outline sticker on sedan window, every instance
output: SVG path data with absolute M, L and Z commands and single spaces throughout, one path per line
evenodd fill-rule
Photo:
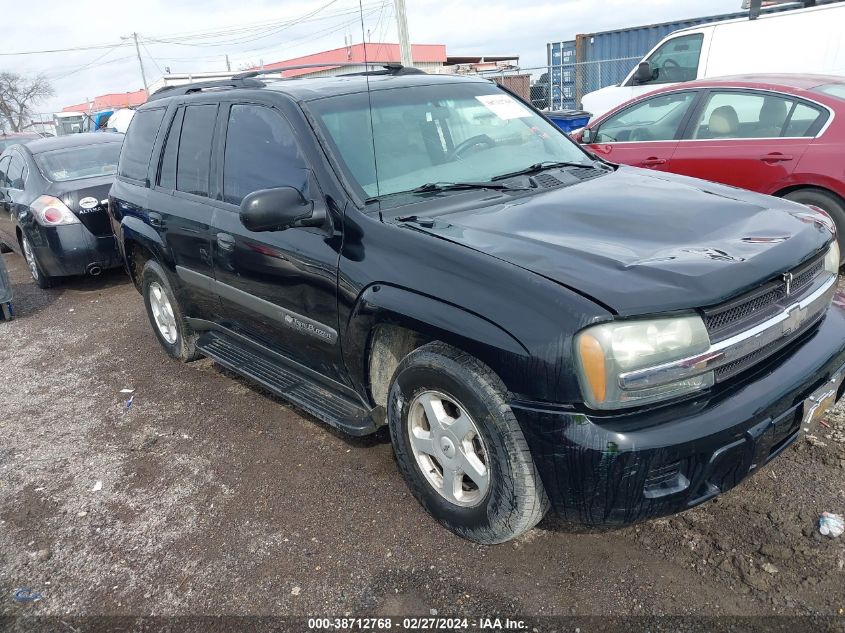
M 484 95 L 476 96 L 476 99 L 502 120 L 531 117 L 531 112 L 510 96 L 505 94 L 499 95 Z

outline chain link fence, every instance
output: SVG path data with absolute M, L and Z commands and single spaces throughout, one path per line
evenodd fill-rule
M 640 56 L 614 59 L 528 68 L 511 68 L 485 72 L 481 74 L 499 83 L 528 100 L 538 109 L 547 110 L 581 109 L 581 98 L 586 94 L 604 87 L 618 84 L 623 81 L 640 60 Z

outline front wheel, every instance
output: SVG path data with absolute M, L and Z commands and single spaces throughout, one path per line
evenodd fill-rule
M 460 536 L 479 543 L 492 544 L 507 541 L 529 530 L 543 517 L 548 508 L 548 501 L 523 434 L 508 404 L 508 393 L 502 382 L 489 368 L 473 357 L 442 343 L 430 343 L 416 350 L 403 359 L 394 375 L 388 405 L 390 434 L 399 467 L 412 493 L 434 518 Z
M 148 316 L 154 332 L 161 345 L 170 356 L 184 362 L 192 361 L 199 357 L 196 347 L 197 336 L 187 322 L 176 298 L 166 272 L 157 262 L 151 259 L 145 263 L 142 273 L 142 292 Z
M 841 255 L 840 266 L 845 265 L 845 203 L 839 198 L 833 194 L 823 191 L 815 189 L 801 189 L 786 194 L 783 198 L 806 205 L 812 205 L 818 207 L 827 213 L 833 220 L 837 229 L 837 236 Z

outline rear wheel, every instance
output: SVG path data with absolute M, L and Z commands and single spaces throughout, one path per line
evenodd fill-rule
M 51 287 L 55 283 L 55 278 L 48 276 L 41 265 L 27 237 L 23 236 L 21 242 L 22 250 L 26 261 L 33 279 L 39 288 L 46 289 Z
M 812 205 L 820 208 L 829 214 L 836 225 L 837 231 L 837 235 L 841 253 L 840 266 L 845 265 L 845 202 L 834 194 L 816 189 L 801 189 L 786 194 L 783 198 L 806 205 Z
M 144 266 L 142 274 L 142 292 L 149 319 L 159 343 L 171 357 L 187 362 L 194 360 L 199 357 L 196 347 L 197 335 L 188 324 L 177 301 L 166 272 L 155 260 L 148 260 Z
M 490 544 L 507 541 L 529 530 L 543 517 L 548 507 L 548 501 L 521 429 L 508 404 L 508 393 L 500 379 L 486 366 L 471 356 L 442 343 L 430 343 L 416 350 L 404 358 L 394 374 L 388 405 L 390 433 L 399 467 L 412 493 L 431 515 L 443 525 L 460 536 L 476 542 Z

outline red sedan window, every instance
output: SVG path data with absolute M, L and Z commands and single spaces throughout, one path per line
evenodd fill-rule
M 706 104 L 692 128 L 690 139 L 752 139 L 813 136 L 815 125 L 823 114 L 821 110 L 788 98 L 768 93 L 730 92 L 715 92 L 710 95 Z

